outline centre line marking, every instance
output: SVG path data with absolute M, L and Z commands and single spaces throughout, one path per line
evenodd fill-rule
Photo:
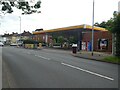
M 63 65 L 71 67 L 77 69 L 81 71 L 86 72 L 90 74 L 98 76 L 109 80 L 113 81 L 114 79 L 100 74 L 90 71 L 84 69 L 71 65 L 64 63 L 60 63 Z
M 42 57 L 44 56 L 34 55 L 43 59 L 50 60 L 50 58 Z

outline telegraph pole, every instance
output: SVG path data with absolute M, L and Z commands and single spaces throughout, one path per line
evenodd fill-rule
M 21 39 L 21 16 L 19 16 L 20 20 L 20 41 Z
M 118 3 L 118 12 L 120 15 L 120 0 Z
M 92 56 L 93 56 L 94 44 L 94 2 L 95 4 L 94 0 L 93 1 L 93 11 L 92 24 Z

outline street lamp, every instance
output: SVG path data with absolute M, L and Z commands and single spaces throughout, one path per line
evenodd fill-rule
M 21 16 L 19 16 L 20 22 L 20 37 L 21 35 Z
M 0 31 L 2 31 L 2 27 L 1 29 L 2 23 L 2 15 L 0 15 Z M 1 34 L 0 37 L 1 39 Z
M 21 39 L 21 16 L 19 16 L 20 22 L 20 41 Z
M 120 0 L 118 3 L 118 13 L 120 13 Z
M 19 16 L 20 22 L 20 36 L 19 40 L 20 46 L 22 43 L 21 37 L 22 39 L 21 34 L 21 16 Z
M 0 30 L 1 28 L 1 19 L 0 21 Z M 0 14 L 0 19 L 2 17 Z
M 93 11 L 92 24 L 92 56 L 93 56 L 94 44 L 94 0 L 93 1 Z

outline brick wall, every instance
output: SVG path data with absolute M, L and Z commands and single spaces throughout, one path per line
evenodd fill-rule
M 112 52 L 112 34 L 110 32 L 106 31 L 96 31 L 98 32 L 94 32 L 94 49 L 95 51 L 99 51 Z M 108 39 L 108 49 L 106 50 L 102 50 L 98 49 L 98 39 Z M 91 40 L 92 34 L 90 31 L 89 33 L 85 33 L 84 32 L 82 41 L 85 42 L 90 42 Z

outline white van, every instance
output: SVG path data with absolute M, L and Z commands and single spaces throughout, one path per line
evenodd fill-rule
M 1 42 L 0 41 L 0 46 L 4 46 L 5 45 Z

